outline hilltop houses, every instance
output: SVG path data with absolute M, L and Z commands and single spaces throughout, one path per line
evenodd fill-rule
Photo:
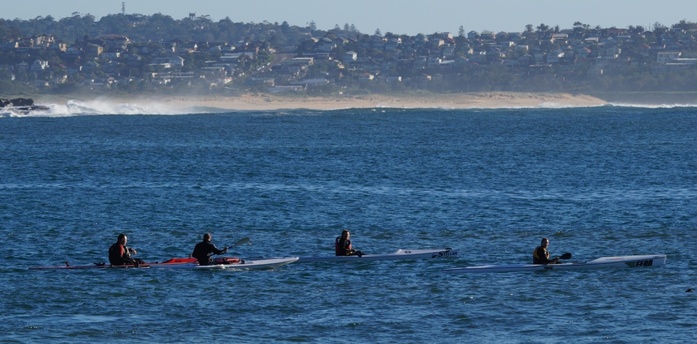
M 43 85 L 48 88 L 66 84 L 83 85 L 92 89 L 117 89 L 131 86 L 151 90 L 194 87 L 208 90 L 237 89 L 274 92 L 343 89 L 355 87 L 381 89 L 428 88 L 437 85 L 441 90 L 514 89 L 529 80 L 549 74 L 545 80 L 576 81 L 620 74 L 635 67 L 655 73 L 697 66 L 697 26 L 688 24 L 655 33 L 643 30 L 589 28 L 580 26 L 565 30 L 528 30 L 524 32 L 463 31 L 457 36 L 447 32 L 414 36 L 387 34 L 366 35 L 337 31 L 304 37 L 297 46 L 272 46 L 271 42 L 260 41 L 253 38 L 236 42 L 171 40 L 156 42 L 137 42 L 124 35 L 109 34 L 78 40 L 72 44 L 65 43 L 48 34 L 19 38 L 0 43 L 0 74 L 12 81 Z M 8 56 L 32 56 L 22 61 L 12 61 Z

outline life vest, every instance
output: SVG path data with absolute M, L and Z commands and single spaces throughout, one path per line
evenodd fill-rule
M 546 249 L 541 246 L 538 246 L 533 252 L 533 264 L 547 264 L 549 261 L 549 253 Z M 542 258 L 539 254 L 540 249 L 543 253 L 544 251 L 543 256 Z
M 335 255 L 338 256 L 346 256 L 351 251 L 352 247 L 350 240 L 342 241 L 341 242 L 341 237 L 337 237 L 335 240 Z
M 109 260 L 111 265 L 119 265 L 132 264 L 133 261 L 128 250 L 125 246 L 118 243 L 115 243 L 110 247 L 109 252 Z

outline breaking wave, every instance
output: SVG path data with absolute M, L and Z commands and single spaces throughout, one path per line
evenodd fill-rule
M 696 103 L 676 103 L 646 104 L 637 104 L 631 103 L 613 102 L 608 104 L 608 106 L 615 107 L 626 107 L 637 108 L 660 109 L 684 108 L 690 108 L 697 107 Z
M 134 103 L 98 100 L 85 101 L 73 100 L 69 100 L 64 104 L 45 104 L 47 103 L 38 104 L 47 108 L 28 111 L 21 111 L 13 109 L 4 109 L 0 110 L 0 117 L 62 117 L 96 115 L 180 115 L 196 113 L 211 113 L 220 112 L 220 109 L 197 107 L 184 107 L 163 102 Z

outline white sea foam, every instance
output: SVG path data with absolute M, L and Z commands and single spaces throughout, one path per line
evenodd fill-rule
M 608 103 L 608 106 L 623 107 L 646 108 L 652 109 L 657 108 L 686 108 L 697 107 L 697 104 L 681 104 L 677 103 L 671 104 L 642 104 L 620 103 Z
M 17 117 L 64 117 L 94 115 L 178 115 L 196 113 L 205 113 L 218 112 L 211 109 L 200 109 L 193 107 L 182 107 L 160 102 L 137 103 L 119 102 L 108 100 L 102 100 L 96 99 L 87 101 L 73 100 L 69 100 L 64 104 L 48 104 L 44 103 L 40 104 L 49 108 L 45 110 L 41 109 L 25 112 L 16 111 L 9 109 L 4 109 L 0 116 Z

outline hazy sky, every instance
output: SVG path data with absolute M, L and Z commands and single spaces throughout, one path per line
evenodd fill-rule
M 209 15 L 213 22 L 228 17 L 234 22 L 287 22 L 291 25 L 306 26 L 313 20 L 318 29 L 329 30 L 337 25 L 352 24 L 362 33 L 373 34 L 377 28 L 384 34 L 388 32 L 413 35 L 420 33 L 450 32 L 457 33 L 461 25 L 467 31 L 523 31 L 528 23 L 536 27 L 542 23 L 552 27 L 571 28 L 576 21 L 594 26 L 623 28 L 640 25 L 650 30 L 655 22 L 668 26 L 683 20 L 697 23 L 697 0 L 691 0 L 509 0 L 447 0 L 425 1 L 390 0 L 150 0 L 32 0 L 25 3 L 17 1 L 3 6 L 0 17 L 6 19 L 29 19 L 50 15 L 56 20 L 71 16 L 75 12 L 94 15 L 98 19 L 104 15 L 120 13 L 124 2 L 127 15 L 134 13 L 148 15 L 160 13 L 179 19 L 187 17 L 190 12 L 200 15 Z

